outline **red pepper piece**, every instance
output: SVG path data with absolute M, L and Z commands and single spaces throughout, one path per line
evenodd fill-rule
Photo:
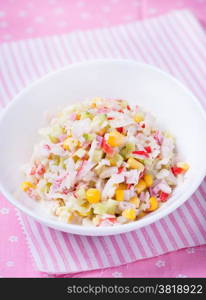
M 128 105 L 127 104 L 127 109 L 130 110 L 131 110 L 130 106 Z
M 175 177 L 176 176 L 180 174 L 183 173 L 184 170 L 183 169 L 179 167 L 173 166 L 172 168 L 171 166 L 171 170 Z
M 114 151 L 113 151 L 112 147 L 111 147 L 107 144 L 105 139 L 103 137 L 101 148 L 102 146 L 103 151 L 108 154 L 111 155 L 112 155 Z
M 118 174 L 122 173 L 122 172 L 124 168 L 125 167 L 119 167 L 118 170 L 117 174 L 118 172 Z
M 123 127 L 120 127 L 118 128 L 115 129 L 120 133 L 123 133 L 123 129 L 124 131 Z
M 106 119 L 110 120 L 114 120 L 114 118 L 113 117 L 109 117 Z
M 143 151 L 133 151 L 132 154 L 135 154 L 144 156 L 148 158 L 149 156 L 147 152 Z
M 161 191 L 160 196 L 161 197 L 159 197 L 161 202 L 166 202 L 168 198 L 169 194 Z
M 146 146 L 148 147 L 145 147 L 145 149 L 147 153 L 151 153 L 152 151 L 150 146 Z

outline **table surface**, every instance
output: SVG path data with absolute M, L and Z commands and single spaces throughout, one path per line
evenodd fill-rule
M 121 24 L 156 16 L 174 9 L 188 8 L 192 11 L 203 25 L 206 24 L 206 0 L 175 0 L 171 1 L 161 0 L 54 0 L 6 0 L 8 1 L 0 0 L 0 43 L 16 40 L 56 34 L 67 33 L 76 30 L 81 30 L 114 25 Z M 93 271 L 71 275 L 73 277 L 171 277 L 206 277 L 205 264 L 206 245 L 201 247 L 191 248 L 181 250 L 174 253 L 170 253 L 157 257 L 140 261 L 123 266 L 102 270 Z M 27 246 L 25 238 L 16 216 L 15 209 L 0 195 L 0 277 L 46 277 L 49 275 L 40 273 L 36 270 L 31 256 Z M 10 217 L 15 220 L 10 227 Z

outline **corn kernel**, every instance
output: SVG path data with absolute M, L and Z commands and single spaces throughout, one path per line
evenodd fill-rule
M 118 189 L 116 189 L 115 195 L 115 199 L 118 201 L 123 201 L 124 199 L 124 190 Z
M 144 116 L 141 114 L 136 114 L 134 118 L 134 121 L 138 123 L 144 120 Z
M 135 186 L 137 190 L 138 194 L 139 194 L 145 190 L 146 188 L 146 184 L 144 180 L 142 179 L 140 179 L 140 180 L 136 186 Z
M 128 201 L 131 203 L 135 205 L 137 209 L 138 207 L 139 209 L 140 203 L 140 199 L 139 198 L 134 196 L 135 197 L 133 197 Z
M 126 190 L 127 188 L 127 184 L 123 183 L 120 183 L 118 186 L 120 190 Z
M 89 203 L 98 203 L 100 200 L 100 192 L 99 190 L 94 188 L 91 188 L 87 190 L 86 193 L 86 198 Z
M 183 162 L 179 162 L 178 164 L 177 162 L 177 167 L 181 168 L 185 171 L 187 171 L 189 169 L 189 165 L 188 164 Z
M 144 176 L 144 180 L 146 184 L 147 187 L 151 187 L 153 183 L 153 179 L 151 174 L 145 174 Z
M 21 185 L 21 189 L 24 191 L 27 191 L 28 189 L 33 188 L 33 189 L 37 187 L 36 186 L 30 182 L 25 181 L 25 183 L 24 181 Z
M 130 157 L 127 162 L 129 168 L 133 169 L 137 169 L 141 171 L 145 170 L 144 169 L 144 165 L 137 160 L 131 157 Z
M 134 221 L 136 217 L 136 213 L 135 209 L 129 208 L 131 209 L 127 209 L 122 212 L 122 216 L 129 220 L 133 221 L 133 219 Z
M 117 131 L 113 131 L 115 132 L 111 132 L 109 135 L 107 142 L 111 147 L 115 147 L 120 146 L 124 143 L 124 135 L 123 135 Z
M 156 198 L 154 197 L 150 197 L 149 202 L 150 200 L 150 208 L 147 209 L 148 212 L 151 212 L 157 209 L 158 208 L 159 204 Z

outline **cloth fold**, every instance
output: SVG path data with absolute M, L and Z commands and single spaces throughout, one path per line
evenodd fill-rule
M 0 48 L 2 97 L 1 105 L 6 105 L 15 94 L 30 82 L 51 71 L 74 62 L 90 59 L 109 57 L 134 59 L 152 64 L 172 74 L 189 87 L 196 95 L 205 108 L 206 103 L 205 99 L 206 91 L 205 85 L 206 73 L 204 66 L 206 58 L 205 50 L 206 39 L 205 34 L 193 16 L 188 11 L 175 11 L 171 13 L 157 18 L 115 27 L 82 32 L 78 31 L 65 35 L 34 39 L 2 44 Z M 80 236 L 59 232 L 40 224 L 18 211 L 18 218 L 25 233 L 28 245 L 38 270 L 50 273 L 59 274 L 72 273 L 116 266 L 174 251 L 182 248 L 201 245 L 206 243 L 206 181 L 204 180 L 200 187 L 190 199 L 173 213 L 153 224 L 139 230 L 114 236 L 100 237 L 92 237 Z

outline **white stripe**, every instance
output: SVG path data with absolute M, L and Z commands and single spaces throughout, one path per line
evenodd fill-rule
M 50 249 L 53 253 L 53 254 L 55 257 L 60 270 L 62 272 L 66 271 L 65 265 L 63 260 L 57 248 L 55 243 L 52 238 L 50 231 L 51 230 L 47 228 L 49 227 L 43 226 L 42 227 L 44 234 L 44 235 L 47 240 L 49 245 L 51 246 Z
M 170 233 L 174 239 L 176 243 L 179 248 L 183 248 L 185 246 L 178 234 L 175 227 L 170 219 L 170 216 L 166 217 L 165 216 L 164 220 L 166 223 L 168 227 L 168 229 L 170 232 Z
M 46 269 L 45 268 L 41 260 L 38 252 L 35 246 L 35 243 L 32 242 L 31 237 L 28 233 L 26 227 L 26 225 L 24 221 L 24 218 L 29 218 L 26 216 L 22 216 L 22 214 L 19 210 L 15 209 L 16 214 L 21 227 L 24 234 L 25 235 L 27 244 L 31 252 L 33 258 L 36 264 L 38 269 L 42 271 Z
M 88 41 L 85 40 L 84 35 L 83 33 L 78 31 L 77 33 L 76 31 L 76 36 L 75 34 L 76 39 L 80 46 L 80 49 L 84 49 L 83 50 L 85 54 L 88 59 L 94 59 L 97 57 L 92 53 L 91 49 L 89 49 L 88 45 L 89 45 Z
M 140 251 L 139 247 L 138 247 L 136 242 L 137 242 L 132 235 L 131 232 L 128 232 L 127 235 L 126 235 L 129 242 L 130 246 L 133 251 L 135 255 L 136 259 L 141 259 L 142 257 L 142 255 Z
M 97 39 L 94 39 L 93 34 L 92 36 L 91 31 L 85 31 L 83 36 L 82 34 L 82 39 L 86 41 L 87 41 L 90 46 L 90 47 L 94 53 L 94 56 L 100 59 L 101 58 L 105 58 L 104 54 L 103 56 L 104 50 L 103 52 L 101 48 L 99 48 L 98 42 L 97 44 Z
M 186 226 L 186 225 L 179 214 L 178 210 L 176 210 L 173 214 L 174 217 L 180 228 L 180 229 L 182 232 L 186 240 L 188 241 L 189 245 L 194 245 L 194 243 L 193 239 L 192 239 L 190 234 Z M 189 221 L 188 219 L 187 221 Z
M 131 26 L 126 25 L 128 26 L 120 26 L 119 29 L 120 33 L 124 36 L 124 43 L 129 47 L 133 54 L 133 57 L 138 60 L 143 60 L 141 55 L 138 50 L 134 45 L 134 39 L 133 37 L 133 41 L 128 34 L 129 28 Z
M 106 45 L 106 43 L 105 38 L 103 34 L 100 34 L 99 30 L 96 30 L 92 31 L 87 31 L 87 34 L 90 39 L 91 43 L 95 43 L 94 42 L 100 46 L 101 47 L 98 47 L 102 54 L 103 52 L 103 57 L 106 58 L 104 57 L 110 58 L 114 56 L 112 55 L 110 50 L 109 49 Z
M 152 226 L 146 226 L 145 229 L 150 238 L 155 249 L 157 250 L 158 254 L 160 254 L 164 252 L 164 251 L 161 246 L 156 237 L 152 229 Z
M 79 259 L 79 262 L 81 266 L 82 270 L 87 270 L 88 268 L 88 266 L 84 256 L 84 251 L 86 251 L 86 249 L 80 249 L 78 244 L 76 240 L 76 237 L 72 234 L 68 234 L 67 236 L 71 243 L 74 250 L 74 251 Z
M 35 40 L 36 44 L 36 48 L 34 45 L 34 51 L 35 49 L 38 55 L 38 52 L 41 57 L 42 57 L 42 62 L 43 60 L 45 67 L 46 65 L 46 69 L 50 72 L 51 71 L 53 71 L 53 69 L 52 65 L 48 59 L 48 56 L 46 52 L 45 48 L 42 43 L 42 39 L 38 38 L 36 39 Z
M 109 249 L 111 256 L 113 260 L 116 265 L 121 264 L 121 262 L 116 252 L 116 249 L 115 249 L 111 240 L 109 236 L 103 236 L 105 237 L 101 237 L 104 239 L 105 243 L 106 244 L 108 249 Z
M 174 15 L 175 19 L 173 20 L 177 20 L 180 26 L 183 26 L 185 28 L 184 35 L 186 31 L 189 38 L 190 39 L 195 42 L 195 47 L 199 49 L 202 55 L 206 57 L 205 52 L 205 48 L 203 44 L 203 40 L 202 41 L 194 31 L 194 26 L 192 31 L 190 30 L 188 30 L 188 25 L 187 18 L 183 18 L 179 15 Z M 202 38 L 205 41 L 205 33 L 202 32 Z
M 56 230 L 55 229 L 55 234 L 58 240 L 61 247 L 62 251 L 64 254 L 67 260 L 68 265 L 70 266 L 72 272 L 73 271 L 78 271 L 77 265 L 76 264 L 71 255 L 69 250 L 68 249 L 65 241 L 62 235 L 65 233 L 60 232 Z M 67 269 L 67 272 L 70 272 L 70 270 Z
M 0 82 L 0 86 L 1 100 L 0 105 L 1 103 L 1 109 L 5 104 L 5 107 L 8 103 L 10 99 L 9 94 L 7 94 L 7 91 L 6 91 L 4 86 L 2 82 Z
M 47 263 L 48 268 L 48 272 L 55 272 L 55 268 L 53 262 L 49 253 L 47 249 L 43 240 L 42 239 L 41 235 L 40 235 L 35 223 L 31 218 L 29 218 L 27 219 L 30 226 L 31 230 L 36 238 L 46 261 Z
M 100 266 L 96 258 L 95 253 L 93 250 L 93 248 L 90 244 L 87 237 L 85 236 L 78 236 L 78 237 L 81 241 L 85 250 L 85 251 L 87 254 L 89 258 L 91 264 L 94 269 L 97 268 L 101 267 Z
M 94 236 L 90 237 L 93 241 L 96 246 L 97 250 L 99 253 L 99 254 L 101 257 L 104 267 L 106 267 L 110 266 L 110 264 L 106 255 L 105 256 L 104 248 L 100 242 L 98 237 L 92 237 Z
M 25 67 L 25 65 L 23 61 L 21 60 L 24 58 L 22 58 L 18 48 L 18 43 L 14 43 L 14 42 L 10 44 L 10 49 L 15 60 L 15 62 L 18 67 L 19 73 L 21 74 L 21 78 L 22 76 L 24 82 L 23 82 L 25 86 L 29 84 L 34 78 L 33 74 L 29 74 L 28 70 Z
M 78 59 L 78 61 L 85 61 L 86 57 L 85 53 L 84 52 L 81 48 L 79 42 L 76 37 L 76 34 L 72 34 L 70 38 L 71 44 L 72 44 L 73 52 L 76 53 L 77 53 Z
M 69 35 L 68 36 L 62 35 L 58 37 L 60 38 L 60 40 L 62 43 L 65 49 L 65 50 L 70 58 L 73 62 L 77 62 L 79 61 L 77 56 L 76 55 L 74 50 L 73 52 L 72 46 L 71 39 Z
M 206 240 L 206 220 L 201 213 L 201 212 L 195 202 L 195 201 L 192 200 L 191 202 L 193 209 L 193 210 L 197 216 L 201 225 L 203 228 L 205 232 L 205 234 L 203 238 L 205 240 L 203 241 L 205 244 Z
M 127 58 L 133 58 L 130 52 L 130 51 L 127 50 L 127 46 L 126 48 L 125 45 L 121 39 L 122 39 L 121 35 L 120 35 L 116 32 L 116 28 L 109 28 L 108 30 L 111 34 L 113 38 L 114 43 L 115 43 L 118 50 L 122 57 Z
M 122 29 L 126 31 L 126 34 L 130 33 L 132 43 L 134 43 L 134 48 L 136 48 L 136 52 L 140 55 L 144 62 L 151 64 L 154 64 L 154 60 L 152 56 L 149 54 L 148 56 L 146 52 L 145 52 L 146 50 L 144 45 L 145 43 L 141 38 L 141 34 L 139 34 L 138 30 L 131 25 L 129 25 Z M 141 54 L 144 53 L 144 55 Z M 158 65 L 157 62 L 156 65 Z M 139 38 L 140 36 L 140 40 Z M 160 64 L 161 66 L 161 63 Z
M 21 41 L 17 43 L 16 43 L 18 51 L 18 58 L 19 60 L 22 64 L 27 66 L 28 74 L 29 72 L 28 76 L 33 80 L 36 80 L 39 75 L 31 62 L 31 58 L 28 53 L 28 51 L 25 46 L 25 44 Z M 25 69 L 26 71 L 26 68 Z
M 13 54 L 11 50 L 11 46 L 10 48 L 8 44 L 3 44 L 1 48 L 2 52 L 4 52 L 5 57 L 4 58 L 5 61 L 7 62 L 6 67 L 11 75 L 10 79 L 11 83 L 13 80 L 13 83 L 17 88 L 18 91 L 22 89 L 22 86 L 24 86 L 24 84 L 19 78 L 15 60 L 13 58 Z
M 189 65 L 190 67 L 190 69 L 194 71 L 193 72 L 192 74 L 195 74 L 198 79 L 200 79 L 199 77 L 199 73 L 196 69 L 196 65 L 195 64 L 191 64 L 191 61 L 193 61 L 193 59 L 190 59 L 192 58 L 188 56 L 187 51 L 182 52 L 184 51 L 178 46 L 178 43 L 176 43 L 176 39 L 175 35 L 173 35 L 170 25 L 169 27 L 165 21 L 165 26 L 163 27 L 166 31 L 165 37 L 166 36 L 171 39 L 172 39 L 175 45 L 175 49 L 177 52 L 176 54 L 178 55 L 178 51 L 181 54 L 182 58 L 183 56 L 187 64 L 186 69 L 184 73 L 184 75 L 188 74 L 189 77 L 190 73 L 190 70 L 187 69 Z M 198 91 L 200 88 L 200 84 L 194 81 L 194 77 L 193 80 L 193 86 L 195 86 Z M 201 86 L 205 86 L 204 85 L 201 79 Z M 181 58 L 180 56 L 180 61 L 182 61 Z M 199 92 L 202 93 L 202 91 Z
M 181 79 L 187 84 L 187 82 L 189 82 L 191 87 L 195 90 L 196 94 L 202 97 L 202 95 L 199 89 L 199 88 L 192 77 L 188 72 L 188 70 L 184 64 L 182 62 L 181 58 L 178 58 L 178 56 L 174 55 L 174 50 L 170 47 L 173 47 L 168 39 L 168 38 L 159 25 L 155 19 L 151 20 L 151 24 L 153 24 L 153 32 L 156 28 L 156 32 L 161 38 L 162 39 L 154 45 L 157 47 L 154 47 L 153 52 L 160 51 L 161 55 L 164 59 L 172 71 L 174 75 Z M 152 33 L 149 26 L 148 27 L 144 27 L 148 29 L 147 33 L 151 33 L 151 34 L 150 38 L 153 39 L 152 34 Z M 165 43 L 163 45 L 161 41 L 161 40 Z M 165 54 L 166 53 L 170 55 L 170 57 Z M 176 62 L 174 66 L 173 62 Z M 178 69 L 177 69 L 175 65 L 177 65 Z M 178 68 L 180 71 L 179 73 Z M 161 25 L 164 26 L 164 24 Z M 158 52 L 157 55 L 158 57 Z
M 45 67 L 45 66 L 42 59 L 41 58 L 38 50 L 36 50 L 37 46 L 36 45 L 33 41 L 33 40 L 28 39 L 30 40 L 25 41 L 21 41 L 25 43 L 25 47 L 30 50 L 26 50 L 32 54 L 32 58 L 33 62 L 41 75 L 41 76 L 46 74 L 48 71 Z
M 5 43 L 3 48 L 3 45 L 0 49 L 0 67 L 2 74 L 2 75 L 7 86 L 7 88 L 13 97 L 21 88 L 22 88 L 23 84 L 19 82 L 19 79 L 15 71 L 15 66 L 12 60 L 11 59 L 11 55 L 7 50 L 7 46 Z M 17 87 L 17 90 L 14 86 L 14 82 Z M 11 77 L 10 75 L 11 73 Z
M 61 59 L 63 63 L 64 67 L 66 65 L 68 65 L 69 61 L 62 48 L 61 41 L 60 43 L 60 38 L 57 36 L 53 36 L 52 39 L 54 45 L 54 49 L 56 52 L 57 54 L 58 52 L 58 57 L 61 57 Z
M 51 62 L 55 69 L 61 68 L 63 65 L 59 57 L 55 52 L 55 48 L 50 38 L 47 38 L 43 40 L 44 47 L 46 48 L 48 53 L 49 53 L 49 57 L 48 58 Z
M 185 218 L 186 219 L 187 219 L 190 224 L 192 229 L 194 233 L 194 234 L 200 243 L 206 242 L 205 241 L 205 240 L 197 225 L 192 216 L 189 212 L 189 211 L 185 205 L 184 205 L 179 208 L 182 212 Z M 194 210 L 193 210 L 195 214 L 196 214 Z
M 105 47 L 107 46 L 109 50 L 110 54 L 110 57 L 121 58 L 122 56 L 119 51 L 118 48 L 114 42 L 114 40 L 109 31 L 110 30 L 103 28 L 105 29 L 97 30 L 96 32 L 99 37 L 99 39 L 102 39 L 102 43 L 103 42 L 105 43 Z
M 169 251 L 175 250 L 174 249 L 174 248 L 171 242 L 170 241 L 167 233 L 164 229 L 162 225 L 158 220 L 156 223 L 155 223 L 159 233 L 167 247 Z
M 196 48 L 196 44 L 195 47 L 191 47 L 191 39 L 189 40 L 185 34 L 184 31 L 180 30 L 176 30 L 175 32 L 173 31 L 172 30 L 173 34 L 177 35 L 177 39 L 179 34 L 179 39 L 181 39 L 182 43 L 177 45 L 179 46 L 178 47 L 181 51 L 182 55 L 185 55 L 185 52 L 188 54 L 188 61 L 190 64 L 193 71 L 194 73 L 194 65 L 195 64 L 191 63 L 191 58 L 192 56 L 195 62 L 196 62 L 195 66 L 196 68 L 198 64 L 198 68 L 201 69 L 202 73 L 206 75 L 205 68 L 203 68 L 202 60 L 200 58 L 199 60 L 199 55 L 197 53 Z M 169 22 L 167 24 L 171 26 L 172 29 L 177 28 L 176 20 L 175 20 L 173 16 L 169 16 L 169 14 L 167 20 L 169 20 Z M 197 68 L 196 73 L 196 75 L 199 76 L 199 71 Z M 185 51 L 185 45 L 186 45 L 186 47 L 187 51 Z
M 142 229 L 138 230 L 135 232 L 139 241 L 142 245 L 145 252 L 147 256 L 148 257 L 152 257 L 153 255 L 153 254 L 150 249 L 148 245 L 146 240 L 145 239 L 144 235 L 143 235 L 141 230 Z
M 202 197 L 201 193 L 200 193 L 198 189 L 195 193 L 197 198 L 198 198 L 199 202 L 201 206 L 201 209 L 202 207 L 205 213 L 206 211 L 206 201 L 205 201 L 206 199 Z M 199 212 L 199 209 L 197 205 L 196 204 L 196 200 L 195 202 L 193 198 L 192 197 L 191 202 L 195 203 L 195 205 L 198 209 L 199 213 L 198 215 L 200 218 L 200 214 L 201 215 L 203 219 L 203 221 L 204 219 L 206 224 L 206 220 L 205 220 L 204 216 L 200 210 Z
M 115 235 L 114 237 L 120 249 L 121 253 L 124 258 L 125 262 L 130 262 L 131 260 L 131 258 L 127 249 L 125 246 L 124 240 L 122 239 L 121 235 L 117 234 L 119 235 Z

